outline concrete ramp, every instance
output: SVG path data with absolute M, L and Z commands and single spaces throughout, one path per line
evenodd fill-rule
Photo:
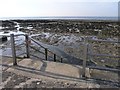
M 6 70 L 10 72 L 11 72 L 25 76 L 36 78 L 47 78 L 51 79 L 52 78 L 56 79 L 71 80 L 77 80 L 77 81 L 83 78 L 81 78 L 82 72 L 82 66 L 69 64 L 62 63 L 49 61 L 41 60 L 40 60 L 24 59 L 18 62 L 18 66 L 12 66 L 12 63 L 11 66 Z M 107 71 L 93 70 L 94 69 L 90 70 L 87 67 L 86 69 L 86 76 L 91 78 L 92 77 L 100 79 L 109 80 L 115 81 L 118 82 L 118 78 L 119 78 L 117 73 L 115 73 Z
M 36 81 L 39 80 L 48 81 L 52 83 L 57 82 L 63 82 L 67 83 L 65 82 L 74 83 L 79 83 L 78 87 L 100 87 L 102 85 L 103 85 L 102 88 L 104 85 L 102 81 L 99 80 L 97 81 L 94 79 L 89 79 L 83 80 L 85 79 L 81 78 L 82 70 L 82 66 L 75 65 L 62 63 L 46 61 L 40 60 L 24 59 L 22 60 L 18 60 L 18 65 L 16 66 L 12 66 L 12 63 L 11 63 L 7 66 L 4 65 L 2 66 L 7 68 L 3 71 L 6 71 L 3 73 L 11 72 L 9 73 L 13 73 L 19 76 L 20 77 L 26 77 L 31 80 L 31 79 L 35 79 Z M 107 75 L 108 78 L 112 78 L 111 77 L 108 77 L 108 73 L 110 76 L 113 74 L 109 73 L 106 72 L 106 73 L 96 71 L 89 74 L 89 70 L 87 67 L 86 72 L 86 76 L 89 77 L 90 77 L 90 75 L 93 77 L 98 77 L 96 78 L 101 77 L 99 78 L 104 77 L 105 79 Z M 107 84 L 105 85 L 109 84 L 111 85 L 107 85 L 110 87 L 112 85 L 117 85 L 118 87 L 118 83 L 111 82 L 111 84 L 107 82 L 106 82 Z M 26 83 L 28 81 L 24 81 L 26 82 L 19 85 L 17 86 L 21 86 L 21 85 Z M 9 77 L 13 77 L 15 75 L 9 75 Z M 117 77 L 117 75 L 113 75 L 112 77 Z M 10 83 L 7 83 L 7 84 L 3 82 L 3 84 L 7 85 Z M 101 85 L 98 84 L 97 82 L 101 83 Z M 14 79 L 17 81 L 17 78 Z M 8 77 L 8 81 L 10 81 L 9 79 Z M 118 80 L 117 78 L 115 81 Z M 98 75 L 100 76 L 95 76 Z M 91 70 L 90 71 L 91 73 Z M 5 79 L 5 76 L 4 77 Z
M 13 72 L 18 74 L 22 74 L 26 76 L 30 76 L 35 77 L 44 76 L 48 77 L 59 78 L 63 77 L 66 78 L 70 78 L 79 79 L 81 75 L 82 71 L 82 67 L 75 65 L 66 64 L 62 63 L 54 62 L 47 61 L 37 60 L 28 59 L 24 59 L 18 63 L 18 66 L 14 66 L 8 69 L 7 71 Z

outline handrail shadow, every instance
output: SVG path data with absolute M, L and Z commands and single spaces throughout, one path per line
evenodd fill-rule
M 69 76 L 58 74 L 46 71 L 34 69 L 34 68 L 27 67 L 19 65 L 18 65 L 14 67 L 15 69 L 27 72 L 35 74 L 44 76 L 56 79 L 62 79 L 66 80 L 79 81 L 80 83 L 80 78 Z M 82 78 L 81 77 L 81 79 L 82 79 Z

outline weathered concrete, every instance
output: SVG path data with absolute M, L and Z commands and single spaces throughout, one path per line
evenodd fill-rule
M 28 59 L 25 59 L 21 61 L 18 64 L 18 66 L 14 66 L 7 69 L 8 72 L 11 72 L 25 76 L 35 78 L 51 79 L 69 80 L 73 81 L 76 80 L 74 81 L 79 81 L 81 77 L 82 67 L 80 66 L 74 65 L 74 66 L 72 65 L 60 63 L 53 62 L 47 61 L 40 61 Z M 89 74 L 87 73 L 88 75 L 86 76 L 89 76 Z M 89 71 L 87 70 L 86 70 L 87 72 Z
M 28 59 L 18 60 L 18 66 L 11 66 L 13 65 L 9 63 L 9 65 L 8 66 L 4 66 L 2 67 L 7 67 L 4 71 L 4 72 L 8 78 L 4 77 L 3 75 L 3 78 L 6 78 L 7 81 L 10 78 L 8 77 L 12 77 L 12 81 L 5 83 L 6 82 L 5 79 L 4 79 L 3 86 L 1 87 L 6 87 L 8 86 L 17 88 L 22 87 L 20 88 L 28 87 L 32 87 L 30 86 L 31 84 L 33 88 L 34 86 L 34 82 L 36 83 L 37 87 L 54 87 L 67 87 L 72 86 L 71 87 L 88 88 L 92 88 L 109 87 L 117 87 L 113 85 L 113 83 L 108 82 L 105 86 L 102 81 L 98 81 L 98 84 L 96 80 L 92 79 L 85 79 L 81 78 L 82 67 L 80 66 L 69 64 L 60 63 L 47 61 L 37 60 Z M 86 69 L 86 76 L 90 77 L 89 70 L 89 69 Z M 41 82 L 44 83 L 45 81 L 45 84 L 40 84 Z M 14 86 L 15 80 L 17 84 L 15 84 Z M 7 76 L 7 72 L 9 72 L 8 75 Z M 71 85 L 75 84 L 75 86 L 73 86 Z M 20 83 L 19 80 L 16 79 L 20 79 Z M 11 84 L 13 81 L 14 83 L 12 84 Z M 12 74 L 9 75 L 9 73 L 10 73 Z M 15 78 L 18 77 L 20 78 Z

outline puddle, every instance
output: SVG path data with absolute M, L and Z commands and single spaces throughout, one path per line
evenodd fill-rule
M 8 33 L 0 32 L 0 36 L 7 36 L 7 41 L 2 43 L 1 41 L 0 48 L 0 53 L 1 51 L 0 55 L 3 56 L 8 56 L 12 57 L 12 51 L 11 50 L 10 37 L 9 38 L 10 34 L 18 35 L 19 34 L 26 34 L 20 31 L 15 31 L 17 32 L 11 31 L 6 32 Z M 23 36 L 16 36 L 15 39 L 15 44 L 17 45 L 21 44 L 25 41 L 25 37 Z M 18 54 L 22 53 L 22 51 L 18 53 Z

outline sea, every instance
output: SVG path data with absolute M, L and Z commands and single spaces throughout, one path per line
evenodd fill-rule
M 52 16 L 48 17 L 0 17 L 0 20 L 107 20 L 114 21 L 118 21 L 118 17 L 89 17 L 85 16 L 87 17 L 83 17 L 79 16 L 81 17 L 77 16 L 78 17 L 74 16 L 76 17 L 71 16 L 73 17 L 68 16 L 64 17 L 65 16 L 61 16 L 57 17 L 59 16 L 55 17 L 57 16 L 51 17 Z

